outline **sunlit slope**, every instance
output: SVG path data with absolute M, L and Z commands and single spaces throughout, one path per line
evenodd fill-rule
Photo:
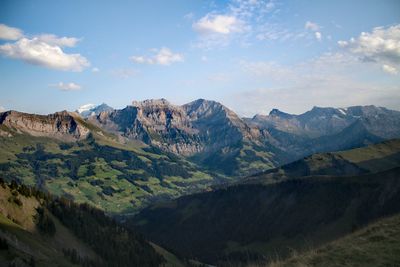
M 132 141 L 120 140 L 115 136 L 107 133 L 92 125 L 77 118 L 80 123 L 91 131 L 84 139 L 71 142 L 49 137 L 33 136 L 2 126 L 3 132 L 9 133 L 11 136 L 0 136 L 0 176 L 7 180 L 15 179 L 29 185 L 34 185 L 47 190 L 56 195 L 67 197 L 81 203 L 86 202 L 112 213 L 121 213 L 134 212 L 159 199 L 168 199 L 192 192 L 204 190 L 210 185 L 223 178 L 219 176 L 213 176 L 200 170 L 197 166 L 181 157 Z

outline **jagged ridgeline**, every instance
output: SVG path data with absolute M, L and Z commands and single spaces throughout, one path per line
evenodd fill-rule
M 56 198 L 35 189 L 18 184 L 14 181 L 9 184 L 0 179 L 0 266 L 7 266 L 112 266 L 160 266 L 165 261 L 141 235 L 120 225 L 101 211 L 86 204 L 79 205 L 67 199 L 61 198 Z

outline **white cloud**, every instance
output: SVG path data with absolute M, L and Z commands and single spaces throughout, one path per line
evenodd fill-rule
M 234 16 L 226 15 L 222 15 L 208 14 L 192 25 L 193 29 L 202 34 L 224 34 L 224 35 L 233 33 L 237 32 L 241 32 L 245 31 L 245 23 L 239 19 Z
M 91 71 L 94 73 L 96 73 L 100 71 L 100 69 L 96 67 L 94 67 L 94 69 L 93 67 Z
M 19 29 L 18 28 L 10 27 L 4 24 L 0 24 L 0 39 L 7 40 L 17 40 L 23 37 L 23 32 Z
M 155 50 L 155 54 L 149 57 L 145 56 L 134 56 L 130 57 L 131 60 L 136 63 L 141 64 L 147 64 L 154 65 L 154 64 L 167 66 L 177 62 L 183 62 L 185 57 L 181 54 L 172 52 L 169 48 L 163 47 L 161 49 Z
M 49 86 L 57 88 L 63 91 L 73 91 L 80 90 L 82 87 L 79 85 L 75 83 L 72 82 L 68 83 L 60 82 L 56 84 L 52 84 Z
M 255 37 L 257 27 L 264 24 L 268 20 L 270 16 L 266 14 L 277 8 L 276 7 L 275 1 L 261 0 L 229 0 L 226 9 L 214 10 L 206 14 L 192 24 L 192 29 L 199 34 L 198 39 L 194 45 L 196 47 L 206 49 L 211 49 L 217 47 L 222 47 L 230 45 L 234 41 L 243 46 L 247 46 L 251 44 L 251 40 Z
M 397 68 L 386 64 L 382 65 L 382 70 L 387 73 L 394 75 L 397 75 L 398 73 L 398 72 Z
M 84 57 L 79 54 L 68 54 L 63 51 L 61 47 L 74 47 L 80 39 L 72 37 L 58 37 L 52 34 L 43 34 L 29 38 L 23 36 L 22 31 L 16 28 L 9 27 L 3 24 L 0 24 L 0 39 L 16 40 L 12 43 L 6 43 L 0 46 L 0 53 L 7 57 L 21 60 L 34 65 L 38 65 L 54 69 L 66 71 L 81 71 L 90 65 L 89 61 Z
M 358 38 L 352 38 L 348 41 L 338 41 L 339 46 L 345 49 L 349 52 L 359 56 L 361 60 L 375 62 L 396 64 L 400 64 L 400 24 L 386 28 L 382 27 L 377 27 L 372 29 L 372 32 L 362 32 Z
M 315 33 L 315 38 L 319 41 L 323 40 L 322 39 L 322 35 L 321 32 L 315 32 L 314 35 Z
M 316 23 L 309 21 L 308 20 L 305 24 L 304 28 L 307 30 L 310 30 L 315 32 L 320 30 L 320 26 Z
M 0 106 L 0 112 L 3 112 L 7 110 L 2 106 Z

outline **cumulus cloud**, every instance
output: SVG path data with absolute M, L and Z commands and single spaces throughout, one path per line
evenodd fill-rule
M 29 38 L 23 36 L 22 31 L 15 28 L 11 28 L 14 32 L 17 30 L 22 34 L 17 34 L 11 35 L 9 30 L 1 33 L 9 39 L 16 40 L 15 42 L 6 43 L 0 46 L 0 54 L 10 58 L 18 59 L 31 64 L 42 66 L 53 69 L 67 71 L 81 71 L 90 65 L 89 61 L 84 57 L 79 54 L 69 54 L 64 52 L 62 48 L 65 47 L 74 47 L 79 40 L 78 38 L 68 37 L 58 37 L 52 34 L 43 34 Z M 10 27 L 6 26 L 5 29 Z
M 245 26 L 244 22 L 234 16 L 226 15 L 222 15 L 208 14 L 192 25 L 194 29 L 198 32 L 202 34 L 228 34 L 236 32 L 241 32 L 245 31 Z
M 10 27 L 4 24 L 0 24 L 0 39 L 7 40 L 17 40 L 23 37 L 23 32 L 19 29 L 18 28 Z
M 100 71 L 100 69 L 96 67 L 94 67 L 94 69 L 93 67 L 91 71 L 94 73 L 96 73 Z
M 60 82 L 56 84 L 52 84 L 49 86 L 57 88 L 63 91 L 73 91 L 80 90 L 82 87 L 79 85 L 75 83 L 72 82 L 68 83 Z
M 155 54 L 151 56 L 141 56 L 143 55 L 137 56 L 133 56 L 129 58 L 134 62 L 138 64 L 162 65 L 167 66 L 173 64 L 173 63 L 182 62 L 184 61 L 184 56 L 181 54 L 172 52 L 169 48 L 163 47 L 159 49 L 154 50 Z
M 0 106 L 0 112 L 3 112 L 7 110 L 2 106 Z
M 338 41 L 338 45 L 350 53 L 358 56 L 362 61 L 369 62 L 374 62 L 382 64 L 382 69 L 387 72 L 392 73 L 396 72 L 396 66 L 400 66 L 400 24 L 388 27 L 379 27 L 373 28 L 371 32 L 362 32 L 359 37 L 350 39 L 349 41 L 344 41 L 342 40 Z

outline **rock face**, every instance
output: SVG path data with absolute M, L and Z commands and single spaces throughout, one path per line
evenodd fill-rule
M 9 111 L 1 114 L 0 117 L 0 124 L 5 126 L 20 133 L 25 133 L 34 136 L 50 137 L 70 141 L 84 139 L 89 133 L 89 129 L 79 123 L 77 119 L 67 111 L 58 112 L 53 114 L 47 115 L 46 116 L 23 113 L 15 111 Z
M 260 132 L 257 128 L 252 129 L 246 124 L 233 112 L 224 106 L 217 102 L 200 99 L 182 106 L 171 105 L 166 99 L 155 100 L 135 101 L 131 105 L 121 110 L 117 110 L 107 113 L 102 112 L 95 118 L 90 118 L 90 120 L 107 129 L 121 134 L 129 138 L 138 139 L 148 144 L 151 144 L 173 153 L 189 156 L 199 153 L 213 151 L 220 148 L 234 144 L 245 139 L 251 139 L 260 136 Z

